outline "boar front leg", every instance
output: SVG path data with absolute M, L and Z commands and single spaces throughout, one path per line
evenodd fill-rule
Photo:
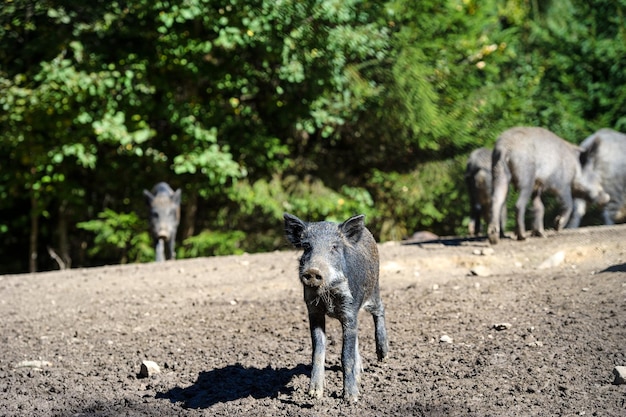
M 165 243 L 163 239 L 158 238 L 155 241 L 156 262 L 161 262 L 165 260 Z
M 578 198 L 574 200 L 574 206 L 573 210 L 572 215 L 566 227 L 569 228 L 578 228 L 580 225 L 582 219 L 586 212 L 586 206 L 587 204 L 585 200 Z M 606 211 L 602 212 L 605 213 Z
M 555 225 L 557 232 L 563 229 L 569 220 L 572 214 L 574 205 L 573 198 L 569 190 L 563 190 L 561 194 L 562 210 L 559 216 L 557 216 Z
M 309 388 L 309 395 L 316 398 L 321 398 L 323 395 L 325 374 L 324 376 L 325 356 L 326 346 L 325 323 L 325 316 L 324 312 L 314 311 L 309 310 L 309 320 L 312 343 L 312 365 L 311 378 Z
M 168 242 L 166 257 L 166 259 L 171 260 L 175 259 L 175 234 L 173 234 Z
M 343 332 L 342 362 L 344 381 L 344 389 L 343 396 L 345 400 L 352 403 L 357 401 L 359 395 L 358 382 L 362 365 L 358 351 L 358 331 L 357 314 L 352 314 L 342 322 Z

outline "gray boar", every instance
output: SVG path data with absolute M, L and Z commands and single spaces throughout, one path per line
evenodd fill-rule
M 174 250 L 177 230 L 180 219 L 181 190 L 179 189 L 174 192 L 170 186 L 164 182 L 160 182 L 154 186 L 152 193 L 147 190 L 143 191 L 150 210 L 150 231 L 153 237 L 155 243 L 156 261 L 170 260 L 175 258 L 175 254 Z
M 548 130 L 536 127 L 515 127 L 502 133 L 496 142 L 492 157 L 492 166 L 493 186 L 491 219 L 488 229 L 489 240 L 493 245 L 499 241 L 500 233 L 500 223 L 493 220 L 499 218 L 507 196 L 509 185 L 511 181 L 520 194 L 515 204 L 517 240 L 525 240 L 525 227 L 524 222 L 526 206 L 532 196 L 534 215 L 532 234 L 536 236 L 545 236 L 543 221 L 544 207 L 541 196 L 544 191 L 553 192 L 561 202 L 562 208 L 556 219 L 556 229 L 561 230 L 567 223 L 572 213 L 574 197 L 585 198 L 603 205 L 610 199 L 593 172 L 583 173 L 580 160 L 581 148 L 567 142 Z
M 609 225 L 626 221 L 626 135 L 611 129 L 601 129 L 582 141 L 580 145 L 586 153 L 586 159 L 582 171 L 593 171 L 597 174 L 604 189 L 610 196 L 610 200 L 602 210 L 604 223 Z M 574 210 L 568 227 L 578 227 L 586 211 L 587 202 L 583 199 L 576 198 L 574 202 Z
M 492 173 L 492 150 L 483 147 L 473 150 L 467 161 L 464 178 L 468 190 L 470 201 L 470 222 L 468 226 L 468 231 L 470 235 L 477 235 L 481 233 L 482 229 L 481 219 L 485 221 L 485 224 L 489 224 L 491 211 Z M 501 237 L 503 236 L 506 217 L 506 206 L 504 206 L 501 217 Z
M 324 388 L 324 371 L 326 340 L 325 329 L 325 315 L 340 320 L 343 331 L 343 341 L 341 357 L 343 372 L 343 395 L 345 400 L 352 402 L 358 401 L 359 391 L 358 386 L 362 364 L 358 349 L 358 312 L 362 308 L 372 314 L 374 320 L 376 348 L 378 360 L 383 360 L 389 351 L 385 323 L 385 313 L 379 290 L 379 261 L 377 245 L 372 235 L 365 226 L 363 215 L 352 217 L 340 224 L 329 222 L 305 222 L 292 215 L 284 213 L 284 226 L 287 239 L 297 248 L 304 250 L 299 262 L 299 277 L 304 289 L 304 299 L 307 307 L 313 348 L 312 355 L 312 367 L 309 394 L 318 398 L 322 397 Z
M 471 153 L 468 159 L 464 178 L 467 186 L 470 200 L 470 212 L 469 235 L 475 235 L 479 234 L 481 230 L 481 219 L 485 220 L 488 225 L 489 221 L 489 214 L 491 207 L 491 189 L 492 185 L 491 164 L 491 160 L 492 150 L 485 148 L 478 148 Z

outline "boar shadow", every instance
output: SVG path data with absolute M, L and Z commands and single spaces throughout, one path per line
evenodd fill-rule
M 451 236 L 453 237 L 440 237 L 436 239 L 424 240 L 414 240 L 408 239 L 401 241 L 401 245 L 415 245 L 420 246 L 424 245 L 427 246 L 430 244 L 439 244 L 445 246 L 460 246 L 469 242 L 482 242 L 487 240 L 487 236 L 479 236 L 457 237 Z
M 268 367 L 263 369 L 255 368 L 247 368 L 240 364 L 236 364 L 209 371 L 200 372 L 195 383 L 185 388 L 175 387 L 166 392 L 158 392 L 155 398 L 160 399 L 167 399 L 172 403 L 182 403 L 182 408 L 195 409 L 205 409 L 215 404 L 233 401 L 251 396 L 256 399 L 273 398 L 280 394 L 290 394 L 294 389 L 286 386 L 294 376 L 309 373 L 308 367 L 302 364 L 290 369 L 286 368 L 275 369 Z
M 621 263 L 623 264 L 618 264 L 610 266 L 600 271 L 601 273 L 608 272 L 626 272 L 626 263 Z

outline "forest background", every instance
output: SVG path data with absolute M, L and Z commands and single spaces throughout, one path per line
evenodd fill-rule
M 575 144 L 603 126 L 626 132 L 626 0 L 403 0 L 381 1 L 337 0 L 137 0 L 132 2 L 104 0 L 1 0 L 0 25 L 0 274 L 153 260 L 154 253 L 147 229 L 147 208 L 141 192 L 162 180 L 182 190 L 183 202 L 177 249 L 178 258 L 276 250 L 287 247 L 282 228 L 282 212 L 290 212 L 307 220 L 341 220 L 358 213 L 367 214 L 366 223 L 379 241 L 400 240 L 421 229 L 441 235 L 466 235 L 469 204 L 463 177 L 466 158 L 475 147 L 491 146 L 501 131 L 516 125 L 544 126 Z

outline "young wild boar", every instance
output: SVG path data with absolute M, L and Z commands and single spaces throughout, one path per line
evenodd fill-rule
M 365 226 L 363 215 L 352 217 L 340 224 L 329 222 L 305 222 L 290 214 L 284 213 L 284 225 L 287 238 L 296 248 L 303 250 L 299 265 L 299 276 L 304 288 L 304 299 L 307 307 L 313 348 L 312 357 L 312 368 L 309 394 L 319 399 L 323 394 L 326 338 L 325 333 L 325 315 L 340 320 L 343 331 L 343 341 L 341 359 L 343 370 L 343 398 L 351 403 L 357 401 L 359 393 L 358 385 L 362 364 L 358 349 L 358 313 L 361 307 L 373 315 L 375 327 L 375 337 L 378 360 L 383 360 L 388 353 L 388 342 L 386 333 L 384 309 L 379 290 L 379 261 L 377 245 L 372 235 Z
M 147 203 L 150 211 L 150 231 L 153 237 L 155 243 L 156 261 L 162 261 L 176 258 L 174 252 L 177 229 L 180 219 L 181 189 L 174 192 L 170 186 L 164 182 L 160 182 L 154 186 L 152 193 L 146 190 L 143 191 Z
M 470 201 L 470 222 L 468 226 L 468 231 L 470 235 L 479 235 L 482 231 L 481 219 L 488 225 L 490 221 L 491 207 L 492 175 L 492 150 L 487 148 L 483 147 L 473 150 L 467 161 L 464 178 L 468 190 Z M 501 217 L 502 219 L 500 232 L 502 237 L 504 233 L 504 229 L 506 218 L 506 206 L 504 206 Z

